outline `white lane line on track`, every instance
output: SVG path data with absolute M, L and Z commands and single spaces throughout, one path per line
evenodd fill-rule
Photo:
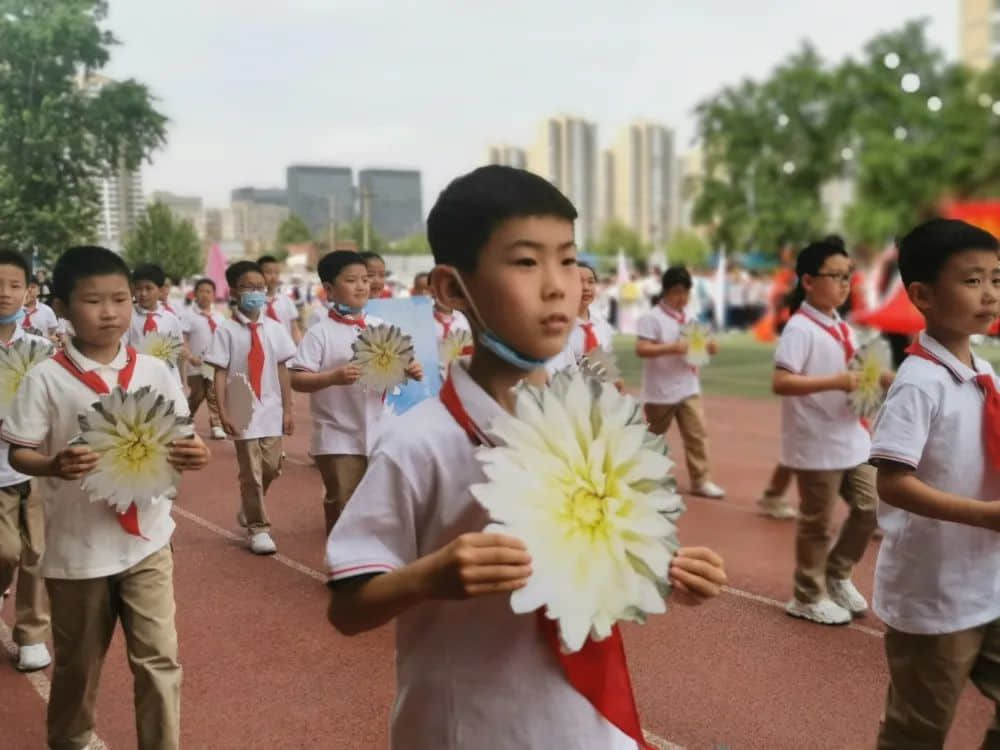
M 750 592 L 739 589 L 724 586 L 722 590 L 725 593 L 733 595 L 744 599 L 780 609 L 784 611 L 786 603 Z M 851 623 L 845 627 L 879 639 L 884 638 L 884 633 L 877 629 L 855 623 Z
M 227 539 L 240 542 L 245 541 L 245 536 L 233 532 L 223 528 L 193 513 L 174 503 L 173 512 L 201 527 Z M 275 561 L 324 584 L 328 578 L 319 572 L 279 553 L 271 556 Z M 644 729 L 645 739 L 657 750 L 684 750 L 684 748 Z
M 23 674 L 43 701 L 47 704 L 50 696 L 51 684 L 43 671 L 37 671 Z M 0 642 L 13 660 L 17 657 L 17 647 L 13 640 L 11 632 L 6 623 L 0 618 Z M 108 750 L 108 746 L 96 734 L 86 750 Z

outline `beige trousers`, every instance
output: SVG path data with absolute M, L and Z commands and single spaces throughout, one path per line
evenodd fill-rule
M 45 642 L 49 635 L 50 616 L 44 581 L 40 573 L 40 563 L 44 548 L 44 511 L 42 499 L 34 482 L 27 482 L 0 488 L 0 595 L 9 588 L 17 573 L 17 584 L 15 596 L 15 626 L 12 639 L 21 647 Z
M 862 556 L 876 526 L 876 510 L 875 469 L 866 463 L 850 470 L 796 470 L 800 497 L 796 544 L 796 568 L 794 578 L 795 598 L 803 602 L 814 602 L 826 595 L 826 578 L 846 579 L 850 577 L 854 566 Z M 832 515 L 839 494 L 849 505 L 849 514 L 832 546 Z
M 83 750 L 91 740 L 95 724 L 95 707 L 101 670 L 116 624 L 120 620 L 125 637 L 128 659 L 134 680 L 135 723 L 139 750 L 176 750 L 179 745 L 179 727 L 181 668 L 178 662 L 173 583 L 173 560 L 170 546 L 166 545 L 127 570 L 108 577 L 78 580 L 46 579 L 53 614 L 52 627 L 55 656 L 47 720 L 49 747 L 53 750 Z
M 367 468 L 368 460 L 364 455 L 330 454 L 314 456 L 318 468 L 324 483 L 325 492 L 324 503 L 324 512 L 327 536 L 339 518 L 351 496 L 361 480 Z
M 890 679 L 884 719 L 881 726 L 877 746 L 878 750 L 940 750 L 943 746 L 963 689 L 970 678 L 984 696 L 995 703 L 994 719 L 987 731 L 981 748 L 992 750 L 1000 749 L 1000 619 L 975 628 L 950 634 L 920 635 L 903 633 L 889 628 L 885 637 L 885 647 L 890 675 Z
M 283 460 L 282 438 L 279 436 L 235 441 L 235 446 L 239 470 L 239 478 L 242 508 L 246 521 L 247 530 L 251 534 L 270 531 L 270 522 L 266 513 L 264 498 L 272 482 L 280 476 Z
M 676 404 L 645 404 L 644 409 L 650 432 L 659 435 L 665 435 L 676 417 L 685 450 L 685 456 L 691 483 L 695 487 L 708 479 L 708 440 L 700 395 L 694 395 Z
M 189 389 L 188 404 L 192 419 L 203 401 L 207 402 L 209 413 L 210 428 L 221 427 L 221 419 L 219 413 L 214 381 L 206 379 L 199 374 L 188 378 Z

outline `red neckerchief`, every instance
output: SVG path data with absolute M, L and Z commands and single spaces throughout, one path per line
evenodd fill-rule
M 664 304 L 661 304 L 660 307 L 666 315 L 682 325 L 687 323 L 686 314 L 683 310 L 679 313 L 668 307 Z
M 993 374 L 988 373 L 980 373 L 975 376 L 974 380 L 984 395 L 984 408 L 982 429 L 984 448 L 989 463 L 994 470 L 1000 470 L 1000 392 L 997 388 Z M 934 354 L 925 348 L 917 338 L 906 350 L 906 354 L 924 359 L 946 368 L 956 379 L 960 380 L 945 363 Z
M 362 329 L 366 329 L 366 323 L 363 312 L 359 318 L 350 318 L 339 313 L 335 310 L 331 308 L 328 312 L 329 318 L 338 323 L 351 326 L 355 326 Z
M 158 313 L 144 310 L 142 313 L 145 317 L 143 328 L 143 335 L 158 331 L 158 325 L 156 321 L 156 316 Z
M 34 309 L 29 310 L 25 307 L 25 315 L 22 321 L 22 327 L 27 328 L 31 327 L 30 322 L 33 315 L 38 312 L 38 306 L 37 301 Z
M 579 324 L 584 334 L 583 354 L 586 354 L 600 347 L 600 343 L 595 331 L 593 320 L 581 320 Z
M 538 625 L 547 643 L 558 659 L 570 684 L 593 705 L 604 718 L 634 740 L 641 750 L 650 750 L 642 731 L 629 674 L 623 640 L 617 625 L 613 627 L 610 636 L 598 642 L 589 637 L 579 651 L 570 654 L 562 653 L 556 621 L 547 618 L 541 608 L 536 613 Z M 490 444 L 481 429 L 477 426 L 463 406 L 449 374 L 438 396 L 451 416 L 465 432 L 474 445 Z
M 850 336 L 850 329 L 847 323 L 842 321 L 836 326 L 828 325 L 801 307 L 796 314 L 801 314 L 824 330 L 840 344 L 844 350 L 845 356 L 845 361 L 849 362 L 853 359 L 855 352 Z
M 276 297 L 268 300 L 266 304 L 266 315 L 273 320 L 280 323 L 280 320 L 277 314 L 274 306 L 276 301 Z
M 448 337 L 451 327 L 454 322 L 454 314 L 450 318 L 446 318 L 444 313 L 438 312 L 436 309 L 433 313 L 435 320 L 442 325 L 443 329 L 442 340 Z
M 213 314 L 210 312 L 207 313 L 199 309 L 199 314 L 203 316 L 206 320 L 209 326 L 211 333 L 214 334 L 217 328 L 217 325 L 213 318 Z
M 176 313 L 172 306 L 167 303 L 168 302 L 163 302 L 162 305 L 165 310 L 170 313 L 176 315 Z
M 98 394 L 109 394 L 110 390 L 104 380 L 94 370 L 86 371 L 80 369 L 64 351 L 60 350 L 52 358 L 78 380 Z M 140 531 L 137 506 L 132 502 L 124 512 L 116 514 L 119 524 L 126 533 L 146 539 Z M 134 372 L 137 356 L 135 350 L 131 347 L 125 347 L 126 353 L 126 364 L 117 374 L 117 385 L 127 392 Z
M 239 316 L 234 316 L 234 320 L 246 327 L 250 335 L 250 344 L 247 362 L 248 366 L 247 373 L 249 383 L 258 400 L 262 400 L 262 389 L 263 371 L 266 360 L 266 355 L 263 345 L 263 320 L 259 317 L 257 321 L 243 320 Z

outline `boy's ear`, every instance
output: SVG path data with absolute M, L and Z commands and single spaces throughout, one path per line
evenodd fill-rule
M 906 287 L 906 292 L 910 300 L 919 311 L 923 312 L 933 306 L 933 294 L 930 286 L 922 282 L 913 282 Z
M 469 303 L 454 276 L 458 272 L 454 267 L 446 265 L 438 265 L 430 272 L 429 285 L 433 293 L 434 298 L 441 304 L 449 308 L 468 313 Z

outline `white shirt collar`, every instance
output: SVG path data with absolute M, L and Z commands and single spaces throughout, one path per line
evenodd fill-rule
M 472 379 L 465 368 L 464 359 L 459 359 L 452 363 L 449 373 L 460 401 L 467 414 L 481 432 L 487 433 L 497 416 L 504 413 L 503 408 Z
M 250 319 L 237 307 L 233 307 L 233 318 L 244 326 L 248 326 L 252 323 L 262 324 L 265 316 L 261 313 L 256 321 Z
M 832 317 L 820 311 L 809 303 L 804 301 L 801 306 L 802 310 L 815 319 L 827 325 L 838 325 L 844 321 L 835 309 Z
M 116 371 L 122 370 L 126 365 L 128 360 L 126 347 L 119 344 L 119 349 L 114 359 L 109 364 L 102 364 L 83 355 L 75 346 L 71 341 L 67 341 L 65 345 L 64 350 L 68 358 L 82 371 L 86 372 L 103 368 L 109 368 Z
M 990 371 L 988 364 L 973 352 L 971 356 L 974 369 L 970 368 L 958 359 L 944 346 L 924 331 L 919 334 L 919 342 L 921 346 L 947 368 L 956 380 L 960 382 L 966 382 L 975 378 L 976 376 Z

